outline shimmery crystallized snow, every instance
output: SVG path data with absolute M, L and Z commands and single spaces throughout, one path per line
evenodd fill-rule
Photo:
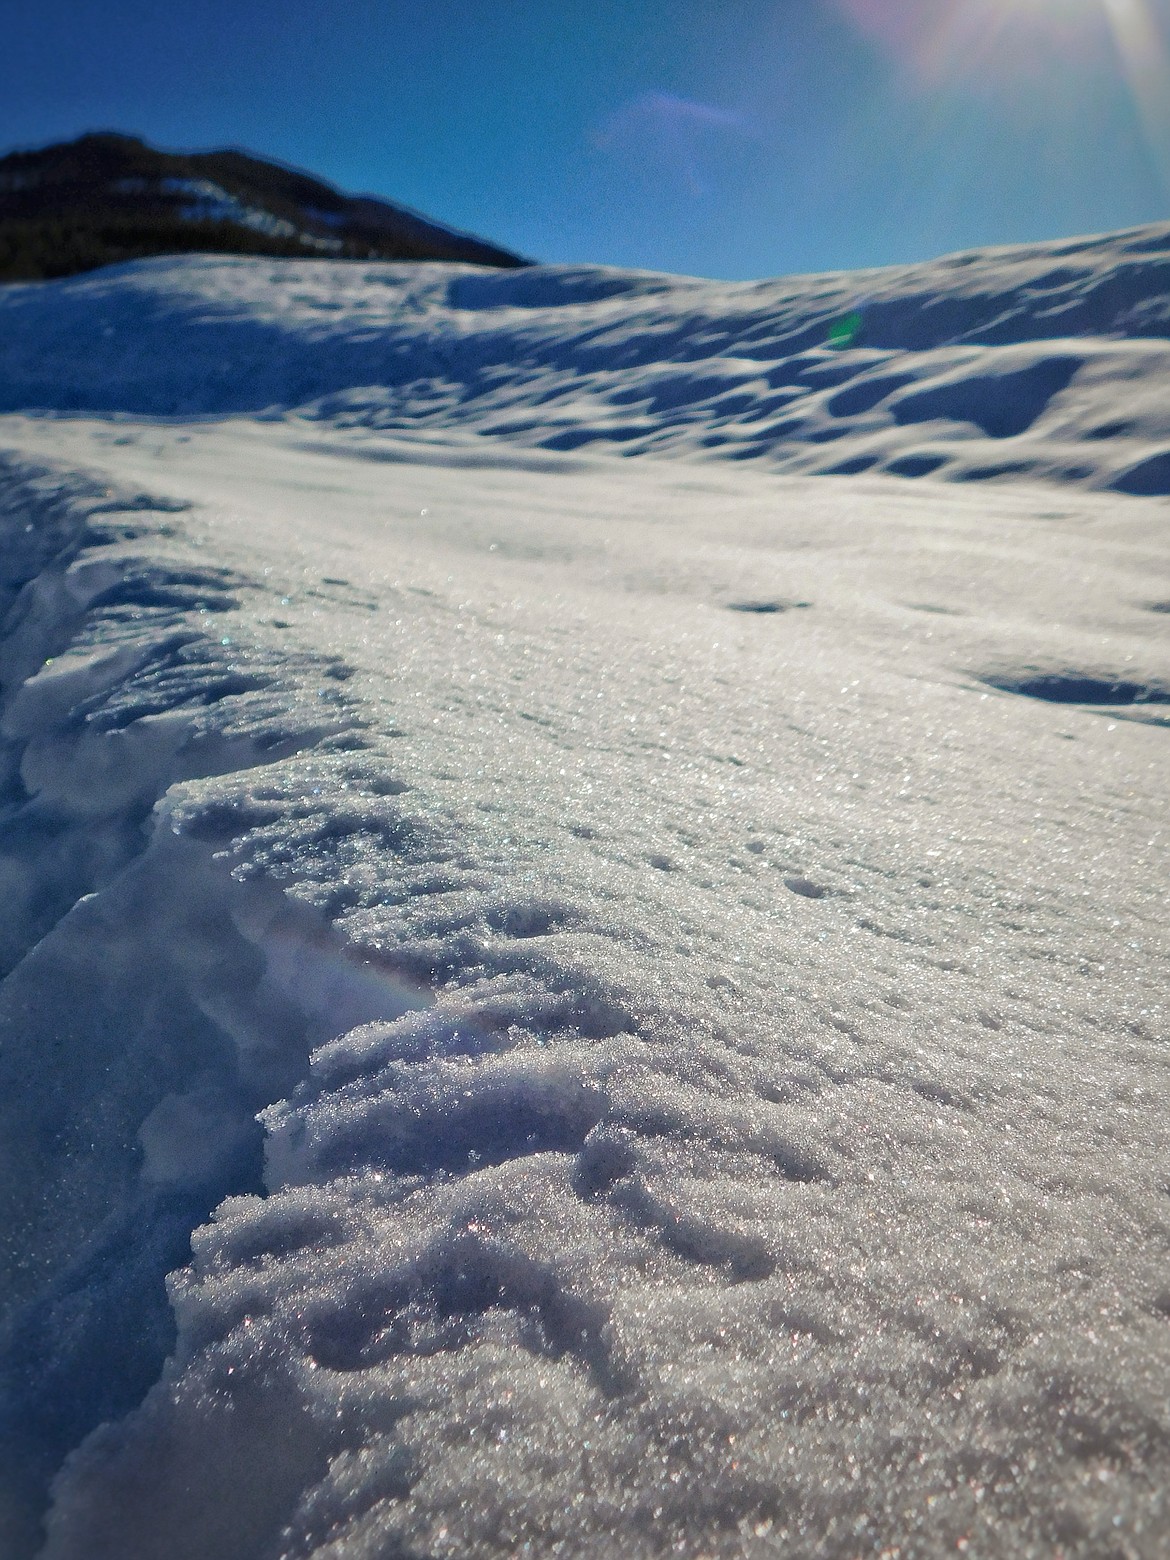
M 14 1560 L 387 1560 L 394 1556 L 1164 1556 L 1170 1522 L 1166 768 L 1170 702 L 1168 513 L 1162 492 L 1167 347 L 1153 326 L 1154 230 L 867 276 L 868 311 L 846 345 L 826 345 L 858 278 L 732 285 L 608 272 L 164 260 L 4 294 L 3 546 L 0 1152 L 4 1264 L 1 1525 Z M 896 480 L 929 446 L 945 479 L 1015 462 L 1028 481 Z M 620 425 L 670 458 L 629 460 L 586 446 Z M 839 449 L 875 453 L 868 475 L 819 476 L 836 426 Z M 1055 340 L 1039 282 L 1059 266 L 1068 293 Z

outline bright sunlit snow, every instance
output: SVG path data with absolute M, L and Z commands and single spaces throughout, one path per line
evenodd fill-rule
M 897 271 L 730 285 L 638 273 L 190 259 L 149 262 L 0 293 L 3 560 L 0 1149 L 5 1244 L 0 1525 L 13 1560 L 389 1560 L 393 1557 L 1164 1557 L 1170 1528 L 1170 1043 L 1165 1016 L 1167 759 L 1170 754 L 1170 227 L 956 258 Z

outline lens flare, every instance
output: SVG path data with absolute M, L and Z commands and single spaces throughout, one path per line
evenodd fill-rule
M 1102 0 L 1113 34 L 1165 193 L 1170 194 L 1170 47 L 1157 24 L 1146 0 Z
M 921 86 L 940 88 L 952 82 L 1032 68 L 1034 76 L 1050 70 L 1062 56 L 1084 59 L 1096 54 L 1103 72 L 1119 68 L 1142 124 L 1151 157 L 1166 192 L 1170 194 L 1170 42 L 1157 0 L 835 0 L 836 7 L 912 74 Z

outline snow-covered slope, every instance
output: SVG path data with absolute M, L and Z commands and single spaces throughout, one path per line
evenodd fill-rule
M 475 267 L 370 265 L 191 258 L 140 262 L 69 282 L 11 287 L 0 293 L 0 407 L 180 415 L 299 412 L 337 425 L 487 435 L 560 451 L 601 443 L 631 453 L 669 451 L 764 459 L 781 471 L 853 474 L 867 470 L 974 480 L 1037 475 L 1147 495 L 1170 492 L 1170 223 L 1105 237 L 959 255 L 920 266 L 755 283 L 715 283 L 648 273 L 548 266 L 493 273 Z
M 1099 394 L 1131 430 L 1088 441 L 1098 487 L 1153 468 L 1164 413 L 1149 233 L 1081 244 L 1060 347 L 986 344 L 1012 299 L 1019 338 L 1045 329 L 1023 289 L 1056 252 L 991 256 L 875 279 L 865 329 L 903 332 L 863 348 L 818 347 L 858 278 L 738 287 L 592 271 L 497 277 L 227 262 L 158 263 L 6 294 L 3 518 L 0 1182 L 3 1226 L 0 1553 L 24 1560 L 385 1560 L 401 1556 L 1164 1556 L 1170 1511 L 1166 746 L 1170 721 L 1170 563 L 1166 503 L 1058 482 L 1056 424 Z M 852 441 L 926 437 L 889 408 L 930 386 L 940 352 L 985 368 L 984 419 L 1014 416 L 1000 353 L 1078 354 L 1079 367 L 1029 431 L 999 437 L 1047 481 L 970 485 L 779 474 L 769 461 L 716 461 L 749 445 L 719 414 L 718 384 L 771 329 L 777 364 L 849 370 L 857 397 L 882 352 L 918 377 L 866 411 L 804 385 L 806 416 L 849 421 Z M 669 460 L 555 447 L 618 418 L 656 420 Z M 993 435 L 937 425 L 956 474 Z M 785 461 L 813 460 L 816 442 L 774 446 Z M 509 393 L 530 422 L 500 430 Z M 960 343 L 924 335 L 934 309 Z

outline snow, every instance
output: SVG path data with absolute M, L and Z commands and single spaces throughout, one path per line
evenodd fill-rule
M 14 1560 L 551 1556 L 1164 1555 L 1170 1466 L 1165 751 L 1170 714 L 1165 278 L 1168 227 L 859 276 L 734 285 L 607 271 L 167 259 L 2 293 L 3 747 L 0 1046 L 5 1438 L 0 1514 Z M 833 350 L 827 329 L 862 300 L 864 340 Z M 943 460 L 917 482 L 896 475 L 930 450 Z M 864 474 L 817 474 L 873 453 Z
M 283 413 L 290 408 L 332 426 L 490 438 L 561 451 L 600 445 L 628 454 L 651 452 L 761 459 L 787 473 L 886 473 L 972 481 L 1034 476 L 1153 496 L 1170 491 L 1170 422 L 1164 388 L 1170 368 L 1170 223 L 1097 238 L 954 256 L 926 265 L 756 283 L 725 283 L 596 268 L 540 267 L 498 273 L 471 266 L 271 262 L 210 257 L 133 263 L 45 289 L 40 283 L 8 288 L 0 299 L 0 407 L 179 415 Z
M 235 223 L 273 237 L 299 237 L 302 243 L 319 250 L 337 252 L 342 246 L 339 240 L 321 239 L 299 231 L 293 223 L 259 208 L 247 206 L 213 180 L 175 177 L 165 177 L 153 182 L 139 176 L 116 180 L 111 187 L 116 194 L 146 194 L 154 188 L 166 196 L 187 196 L 187 203 L 177 209 L 183 219 L 195 222 L 224 222 Z M 332 215 L 314 211 L 309 214 L 315 219 L 331 219 Z

